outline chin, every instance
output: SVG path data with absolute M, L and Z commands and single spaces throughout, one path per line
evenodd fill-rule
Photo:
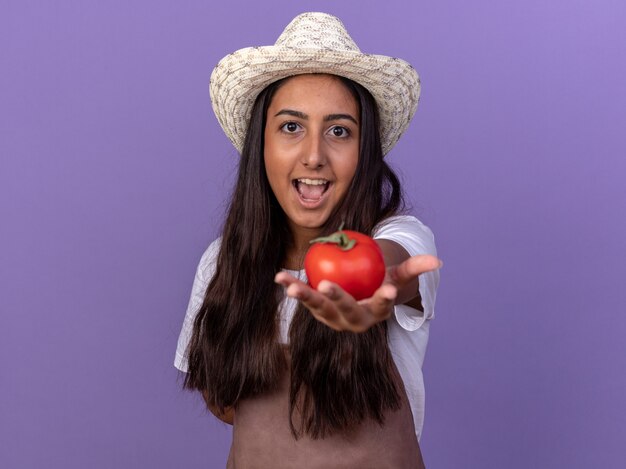
M 296 216 L 292 217 L 287 214 L 293 225 L 303 228 L 310 229 L 318 229 L 322 228 L 329 218 L 329 214 L 297 214 Z

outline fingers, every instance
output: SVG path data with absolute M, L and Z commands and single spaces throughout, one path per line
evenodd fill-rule
M 383 320 L 389 317 L 393 309 L 398 292 L 397 288 L 393 285 L 387 283 L 382 285 L 374 294 L 370 299 L 363 300 L 360 303 L 370 311 L 373 316 L 379 320 Z
M 389 276 L 394 283 L 401 285 L 411 281 L 419 275 L 423 273 L 441 268 L 443 264 L 436 256 L 428 255 L 418 255 L 409 258 L 403 262 L 389 269 Z
M 397 287 L 389 284 L 383 284 L 375 293 L 369 303 L 370 307 L 374 311 L 379 314 L 387 309 L 391 306 L 393 306 L 398 293 Z
M 286 272 L 280 272 L 276 274 L 275 281 L 286 288 L 286 294 L 301 301 L 314 316 L 319 321 L 336 330 L 347 330 L 355 332 L 363 332 L 377 322 L 384 320 L 390 316 L 398 293 L 398 288 L 416 279 L 420 274 L 440 268 L 443 264 L 437 257 L 430 255 L 420 255 L 411 257 L 400 264 L 388 269 L 388 281 L 379 288 L 371 298 L 357 302 L 354 298 L 337 285 L 328 281 L 321 281 L 316 290 Z
M 287 295 L 299 299 L 317 320 L 338 331 L 342 330 L 346 330 L 346 326 L 345 321 L 338 306 L 344 299 L 337 296 L 337 292 L 330 293 L 338 299 L 333 300 L 328 297 L 323 292 L 317 291 L 306 285 L 303 287 L 300 285 L 292 285 L 286 290 Z
M 322 310 L 328 307 L 328 300 L 324 295 L 307 285 L 301 284 L 295 284 L 289 286 L 286 291 L 287 295 L 291 297 L 296 298 L 306 305 L 309 310 Z
M 304 283 L 300 281 L 300 280 L 286 272 L 282 271 L 279 271 L 275 276 L 275 282 L 285 287 L 286 288 L 290 285 L 294 283 L 304 284 Z
M 332 316 L 325 311 L 314 312 L 314 314 L 324 315 L 328 320 L 334 320 L 341 330 L 349 330 L 355 332 L 362 332 L 368 329 L 375 322 L 371 311 L 362 304 L 357 302 L 354 298 L 339 286 L 329 281 L 322 281 L 318 286 L 318 291 L 324 295 L 329 301 Z
M 335 330 L 351 330 L 350 324 L 355 320 L 355 313 L 354 309 L 359 307 L 355 300 L 338 286 L 328 281 L 321 281 L 317 291 L 309 287 L 296 291 L 292 289 L 292 291 L 287 290 L 287 294 L 295 293 L 297 297 L 317 319 Z
M 387 310 L 395 297 L 396 291 L 392 285 L 379 289 L 378 295 L 365 304 L 357 303 L 355 299 L 336 284 L 328 281 L 321 281 L 316 290 L 284 272 L 280 272 L 275 278 L 276 282 L 286 287 L 286 294 L 301 301 L 317 320 L 337 331 L 345 331 L 362 332 L 384 318 L 383 312 Z
M 329 281 L 323 280 L 318 286 L 318 291 L 334 304 L 335 307 L 341 312 L 350 314 L 357 303 L 354 298 L 337 285 Z
M 302 302 L 317 319 L 336 330 L 341 330 L 337 316 L 337 308 L 332 305 L 333 301 L 320 292 L 313 289 L 308 285 L 285 272 L 279 272 L 275 277 L 275 281 L 285 287 L 287 296 L 297 299 Z M 334 291 L 330 294 L 337 295 Z

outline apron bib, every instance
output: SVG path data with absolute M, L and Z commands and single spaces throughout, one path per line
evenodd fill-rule
M 422 469 L 424 465 L 415 432 L 412 414 L 402 381 L 394 365 L 394 372 L 400 384 L 401 410 L 386 413 L 383 427 L 376 422 L 368 419 L 348 433 L 336 433 L 326 438 L 314 440 L 304 434 L 297 441 L 291 433 L 289 425 L 289 371 L 285 370 L 277 389 L 244 400 L 237 404 L 234 417 L 232 444 L 227 464 L 227 469 L 409 469 Z

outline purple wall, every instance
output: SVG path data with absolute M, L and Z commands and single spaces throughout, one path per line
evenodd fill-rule
M 424 93 L 414 122 L 388 159 L 401 172 L 416 213 L 433 228 L 445 264 L 426 365 L 427 411 L 422 448 L 429 468 L 622 468 L 626 432 L 626 300 L 622 283 L 626 277 L 626 85 L 626 8 L 623 1 L 550 1 L 324 2 L 146 1 L 2 2 L 0 14 L 0 468 L 224 467 L 230 430 L 205 414 L 198 397 L 182 391 L 171 361 L 199 256 L 217 231 L 237 159 L 211 112 L 207 80 L 218 59 L 239 47 L 272 44 L 288 21 L 303 10 L 323 10 L 339 15 L 364 51 L 399 56 L 411 62 L 421 74 Z

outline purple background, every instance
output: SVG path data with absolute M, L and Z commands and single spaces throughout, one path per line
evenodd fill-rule
M 388 159 L 400 171 L 415 212 L 434 230 L 444 267 L 426 365 L 427 409 L 422 448 L 429 468 L 622 468 L 626 431 L 625 260 L 626 246 L 626 32 L 626 8 L 623 1 L 530 0 L 526 1 L 334 2 L 143 1 L 1 2 L 0 24 L 0 468 L 224 467 L 231 430 L 205 414 L 198 396 L 182 391 L 172 361 L 198 258 L 218 230 L 238 158 L 211 113 L 207 80 L 218 59 L 240 47 L 272 44 L 289 20 L 301 11 L 320 10 L 339 15 L 363 51 L 399 56 L 411 62 L 421 75 L 424 93 L 414 121 Z

